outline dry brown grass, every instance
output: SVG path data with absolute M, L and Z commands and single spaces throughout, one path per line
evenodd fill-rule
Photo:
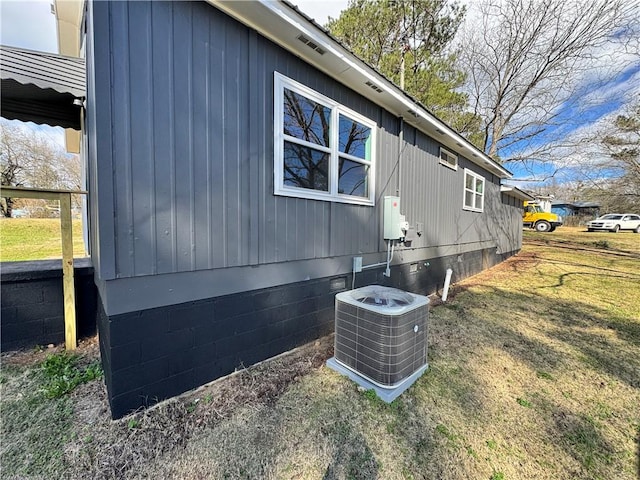
M 64 451 L 64 475 L 69 478 L 312 479 L 637 479 L 639 474 L 640 396 L 640 234 L 601 235 L 609 242 L 607 249 L 594 246 L 593 234 L 564 228 L 545 236 L 527 233 L 523 253 L 490 270 L 454 286 L 449 302 L 430 309 L 430 368 L 411 389 L 389 406 L 323 365 L 331 353 L 331 338 L 327 339 L 119 421 L 109 421 L 104 388 L 100 382 L 88 383 L 72 394 L 74 413 Z M 15 364 L 7 374 L 29 367 Z

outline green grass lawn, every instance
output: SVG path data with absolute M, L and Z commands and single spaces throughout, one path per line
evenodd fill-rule
M 621 231 L 617 233 L 607 232 L 587 232 L 585 227 L 567 227 L 563 226 L 552 232 L 539 233 L 529 229 L 525 233 L 527 239 L 531 241 L 566 243 L 579 246 L 606 248 L 623 251 L 638 252 L 640 243 L 640 234 L 636 234 L 631 231 Z
M 60 228 L 60 219 L 14 219 L 0 218 L 0 261 L 17 261 L 54 259 L 62 257 L 61 233 Z M 82 232 L 82 220 L 73 220 L 73 249 L 75 258 L 86 256 Z
M 2 358 L 0 390 L 2 477 L 39 478 L 386 479 L 437 479 L 528 480 L 548 479 L 637 480 L 639 471 L 640 399 L 640 234 L 595 234 L 562 228 L 549 235 L 526 231 L 523 252 L 501 264 L 453 286 L 446 304 L 434 301 L 429 317 L 429 370 L 406 392 L 389 406 L 323 364 L 331 354 L 330 339 L 248 369 L 150 409 L 115 422 L 109 419 L 104 384 L 97 380 L 79 386 L 78 391 L 57 400 L 31 394 L 44 388 L 37 376 L 43 353 Z M 51 459 L 36 464 L 33 459 Z

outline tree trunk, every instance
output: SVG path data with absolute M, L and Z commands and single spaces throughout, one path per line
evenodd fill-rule
M 13 209 L 14 199 L 12 198 L 7 197 L 4 202 L 0 202 L 0 211 L 2 215 L 6 218 L 11 218 Z

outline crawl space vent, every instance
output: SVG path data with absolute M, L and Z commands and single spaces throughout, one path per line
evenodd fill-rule
M 335 308 L 335 361 L 382 389 L 395 389 L 418 371 L 423 372 L 427 365 L 427 344 L 428 298 L 393 288 L 373 285 L 337 294 Z

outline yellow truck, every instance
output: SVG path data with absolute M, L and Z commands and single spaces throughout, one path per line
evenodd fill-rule
M 553 232 L 555 229 L 563 224 L 562 217 L 556 214 L 543 211 L 538 203 L 525 201 L 524 203 L 523 226 L 534 229 L 538 232 Z

